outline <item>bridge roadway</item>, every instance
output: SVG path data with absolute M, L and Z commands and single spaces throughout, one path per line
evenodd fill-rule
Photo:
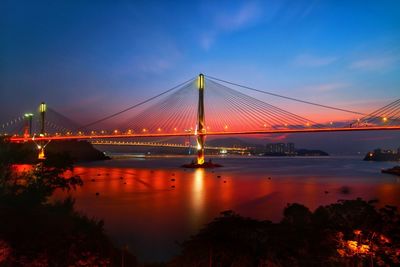
M 92 134 L 88 135 L 84 134 L 78 135 L 55 135 L 35 136 L 27 138 L 22 136 L 17 136 L 15 135 L 10 137 L 11 142 L 39 141 L 62 140 L 79 140 L 102 139 L 134 138 L 141 138 L 150 137 L 154 138 L 159 137 L 180 137 L 195 136 L 198 134 L 191 132 L 185 132 L 183 133 L 136 133 L 127 134 L 122 133 L 120 134 L 105 134 L 101 135 L 97 134 Z M 241 135 L 268 134 L 304 133 L 313 133 L 336 132 L 347 132 L 370 131 L 387 131 L 400 130 L 400 126 L 366 126 L 364 127 L 317 128 L 289 129 L 270 129 L 251 131 L 231 131 L 209 132 L 203 133 L 207 136 Z
M 127 146 L 143 146 L 160 147 L 181 148 L 189 148 L 189 146 L 184 144 L 169 143 L 157 142 L 147 142 L 125 141 L 117 141 L 97 140 L 88 141 L 92 144 L 97 145 L 106 145 Z M 223 147 L 205 146 L 205 149 L 212 150 L 222 150 L 240 152 L 244 152 L 248 151 L 248 148 L 230 147 Z M 195 148 L 195 146 L 190 146 L 190 148 Z

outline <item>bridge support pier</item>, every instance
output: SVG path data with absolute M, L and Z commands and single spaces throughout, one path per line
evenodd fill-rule
M 199 74 L 198 81 L 199 98 L 198 99 L 198 115 L 197 136 L 197 164 L 199 165 L 203 165 L 205 161 L 205 123 L 204 102 L 204 90 L 205 86 L 204 80 L 204 76 L 203 74 Z

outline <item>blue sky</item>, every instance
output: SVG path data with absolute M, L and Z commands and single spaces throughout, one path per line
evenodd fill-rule
M 400 1 L 120 1 L 13 1 L 3 0 L 0 4 L 0 81 L 1 121 L 33 109 L 42 101 L 83 123 L 121 109 L 160 92 L 202 72 L 217 77 L 285 95 L 366 112 L 400 97 Z M 306 116 L 306 107 L 291 106 L 272 98 L 263 98 L 265 100 Z

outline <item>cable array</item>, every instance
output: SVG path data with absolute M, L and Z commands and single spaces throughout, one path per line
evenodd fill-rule
M 25 116 L 20 116 L 13 119 L 1 124 L 0 130 L 0 134 L 11 134 L 18 133 L 21 127 L 23 127 L 24 117 Z
M 398 99 L 390 103 L 355 121 L 352 125 L 353 126 L 394 126 L 400 124 L 400 99 Z
M 204 92 L 206 131 L 210 133 L 214 132 L 243 131 L 257 131 L 279 129 L 296 129 L 308 127 L 322 127 L 318 123 L 292 113 L 247 95 L 211 80 L 206 79 L 206 88 Z M 162 98 L 155 103 L 145 108 L 140 112 L 131 117 L 122 125 L 118 128 L 128 132 L 139 133 L 173 133 L 196 132 L 197 117 L 198 95 L 197 83 L 194 81 L 184 86 L 183 86 L 173 93 Z
M 228 81 L 207 75 L 206 77 L 211 79 L 217 81 L 232 85 L 248 90 L 277 97 L 301 103 L 315 106 L 333 110 L 345 112 L 360 115 L 366 115 L 366 114 L 359 112 L 341 108 L 331 106 L 312 102 L 304 100 L 286 96 L 275 93 L 270 92 L 250 87 L 236 83 Z
M 195 78 L 191 78 L 191 79 L 185 81 L 161 93 L 156 95 L 136 104 L 126 108 L 122 110 L 97 120 L 89 123 L 81 127 L 82 131 L 83 130 L 89 127 L 110 119 L 120 115 L 124 113 L 142 106 L 158 98 L 175 90 L 188 83 L 192 82 Z
M 400 99 L 393 102 L 369 114 L 359 112 L 311 102 L 256 89 L 206 75 L 204 93 L 205 125 L 207 134 L 226 132 L 231 133 L 256 132 L 280 130 L 315 129 L 341 127 L 390 126 L 400 125 Z M 82 126 L 52 108 L 48 108 L 45 117 L 46 134 L 72 135 L 91 134 L 157 134 L 161 136 L 165 134 L 194 134 L 197 130 L 197 117 L 199 98 L 199 91 L 196 78 L 192 78 L 140 102 Z M 350 125 L 345 126 L 331 122 L 330 125 L 323 125 L 241 92 L 239 89 L 244 89 L 310 105 L 364 116 Z M 5 123 L 1 124 L 0 133 L 17 134 L 22 133 L 28 122 L 24 115 Z M 37 134 L 40 130 L 40 115 L 37 111 L 33 116 L 32 132 Z M 114 123 L 117 127 L 113 130 L 96 128 L 101 122 L 114 122 L 110 120 L 115 118 Z M 122 115 L 124 115 L 125 121 L 120 123 Z M 229 85 L 236 86 L 232 89 Z

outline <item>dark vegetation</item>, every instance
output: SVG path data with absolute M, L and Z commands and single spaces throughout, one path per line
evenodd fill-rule
M 77 186 L 82 186 L 82 181 L 78 176 L 63 177 L 64 172 L 72 167 L 71 161 L 65 161 L 65 155 L 54 156 L 52 160 L 34 165 L 32 170 L 21 174 L 15 170 L 12 164 L 23 157 L 23 148 L 16 149 L 13 145 L 2 140 L 0 144 L 0 266 L 121 266 L 122 253 L 124 253 L 124 263 L 128 266 L 136 266 L 136 261 L 134 257 L 125 251 L 117 249 L 106 235 L 103 228 L 103 222 L 88 218 L 74 210 L 74 202 L 70 197 L 60 202 L 51 202 L 50 198 L 55 190 L 72 190 Z
M 192 266 L 228 266 L 253 267 L 272 266 L 400 266 L 400 215 L 396 207 L 388 206 L 377 209 L 375 200 L 367 202 L 360 199 L 343 201 L 318 208 L 313 212 L 306 207 L 298 204 L 290 204 L 285 208 L 283 219 L 278 223 L 257 220 L 243 217 L 231 211 L 225 211 L 196 234 L 181 244 L 181 253 L 169 262 L 150 265 L 147 266 L 171 266 L 175 267 Z M 0 266 L 122 266 L 122 257 L 124 266 L 138 266 L 136 260 L 129 252 L 117 249 L 105 234 L 102 222 L 87 217 L 75 211 L 73 199 L 68 198 L 60 202 L 52 202 L 50 197 L 56 189 L 71 190 L 83 184 L 79 176 L 63 177 L 64 172 L 72 167 L 72 161 L 66 160 L 63 156 L 53 157 L 51 162 L 35 165 L 31 171 L 26 173 L 17 173 L 12 164 L 20 157 L 24 150 L 15 150 L 12 145 L 2 140 L 0 144 Z
M 169 266 L 323 266 L 400 266 L 400 215 L 395 207 L 387 206 L 380 209 L 376 209 L 373 201 L 367 202 L 360 199 L 342 201 L 326 206 L 321 206 L 312 213 L 307 207 L 297 204 L 290 204 L 285 208 L 283 221 L 276 223 L 245 218 L 231 211 L 224 212 L 212 222 L 205 226 L 199 233 L 183 243 L 181 255 L 176 258 Z

